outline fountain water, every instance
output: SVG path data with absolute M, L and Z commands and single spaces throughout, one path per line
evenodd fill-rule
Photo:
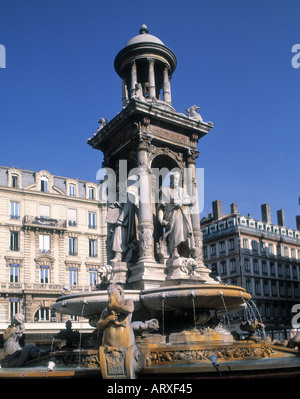
M 197 330 L 196 317 L 195 301 L 195 295 L 196 295 L 194 290 L 192 290 L 191 289 L 190 294 L 192 298 L 193 312 L 194 326 L 195 330 Z

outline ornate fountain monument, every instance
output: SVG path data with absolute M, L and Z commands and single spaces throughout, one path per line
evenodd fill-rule
M 232 370 L 240 370 L 243 361 L 243 369 L 260 367 L 246 360 L 258 361 L 263 358 L 286 357 L 286 353 L 276 351 L 255 333 L 262 325 L 256 321 L 244 323 L 243 328 L 251 333 L 250 339 L 236 340 L 231 332 L 220 323 L 219 316 L 246 309 L 250 296 L 242 287 L 225 285 L 210 276 L 210 271 L 204 264 L 202 256 L 202 236 L 199 217 L 196 160 L 199 154 L 197 147 L 199 139 L 207 135 L 214 125 L 210 122 L 205 122 L 199 113 L 199 107 L 193 106 L 186 109 L 186 114 L 176 112 L 172 105 L 170 80 L 177 64 L 175 54 L 161 40 L 150 34 L 148 28 L 143 24 L 138 35 L 132 38 L 116 56 L 114 66 L 122 81 L 122 109 L 109 123 L 103 117 L 95 134 L 88 140 L 88 144 L 104 154 L 103 166 L 106 170 L 106 177 L 101 181 L 99 191 L 108 202 L 107 213 L 108 236 L 107 245 L 107 264 L 98 272 L 101 280 L 95 291 L 63 296 L 52 306 L 55 311 L 65 314 L 81 316 L 89 319 L 91 325 L 103 333 L 102 343 L 94 355 L 93 367 L 100 367 L 102 378 L 134 378 L 138 375 L 150 376 L 168 373 L 178 375 L 214 372 L 219 362 L 225 365 L 230 362 Z

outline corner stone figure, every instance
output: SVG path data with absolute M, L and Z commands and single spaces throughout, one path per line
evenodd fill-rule
M 107 222 L 110 226 L 111 242 L 110 240 L 109 246 L 114 255 L 112 262 L 122 262 L 122 254 L 126 251 L 128 243 L 133 234 L 132 218 L 130 204 L 116 202 L 109 205 L 107 215 Z
M 193 231 L 190 216 L 185 208 L 193 205 L 191 199 L 182 187 L 179 186 L 180 172 L 175 172 L 170 177 L 170 187 L 167 187 L 162 190 L 162 199 L 160 202 L 158 210 L 158 218 L 161 225 L 166 227 L 165 237 L 167 238 L 169 252 L 172 258 L 178 258 L 181 256 L 188 258 L 195 247 Z
M 40 355 L 45 353 L 45 351 L 42 351 L 33 344 L 26 345 L 22 348 L 19 342 L 22 337 L 25 330 L 24 325 L 24 315 L 18 312 L 14 317 L 11 324 L 6 329 L 3 336 L 4 341 L 4 351 L 0 360 L 1 366 L 9 368 L 12 367 L 23 367 L 28 360 L 36 359 Z
M 142 357 L 141 353 L 135 342 L 135 338 L 131 323 L 132 313 L 134 309 L 133 300 L 124 298 L 124 292 L 122 288 L 115 284 L 111 284 L 108 288 L 108 305 L 103 311 L 97 324 L 97 329 L 103 332 L 102 346 L 100 348 L 100 366 L 103 378 L 135 378 L 135 374 L 139 369 L 141 365 Z

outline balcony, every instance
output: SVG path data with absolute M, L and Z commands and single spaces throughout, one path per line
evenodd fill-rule
M 48 229 L 56 231 L 65 231 L 67 228 L 67 221 L 63 219 L 57 219 L 46 217 L 40 216 L 42 217 L 38 217 L 27 215 L 25 215 L 23 219 L 23 225 L 25 228 L 36 229 Z

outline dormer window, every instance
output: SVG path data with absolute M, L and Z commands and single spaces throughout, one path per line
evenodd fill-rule
M 11 176 L 11 187 L 16 188 L 18 188 L 19 185 L 18 178 L 20 176 L 13 174 Z
M 69 196 L 74 197 L 75 197 L 76 193 L 76 188 L 75 184 L 69 184 Z
M 44 176 L 42 178 L 41 176 L 40 184 L 40 188 L 42 192 L 48 192 L 48 178 Z
M 88 197 L 90 200 L 94 200 L 95 198 L 95 188 L 93 187 L 89 187 L 88 190 Z

